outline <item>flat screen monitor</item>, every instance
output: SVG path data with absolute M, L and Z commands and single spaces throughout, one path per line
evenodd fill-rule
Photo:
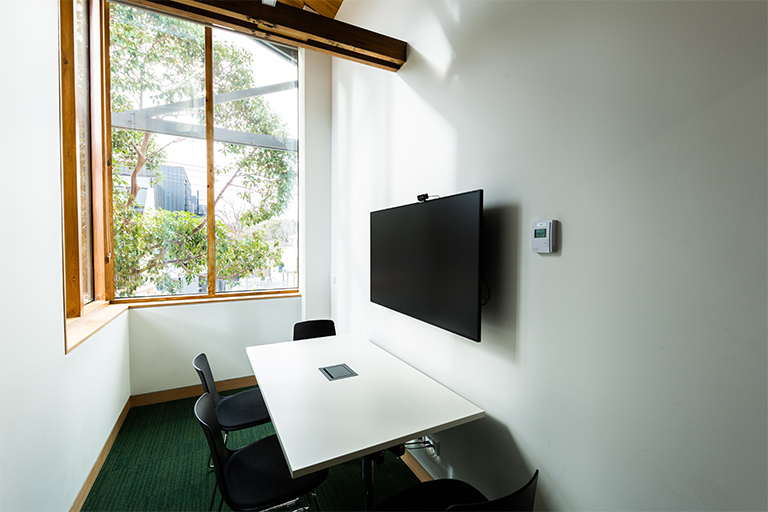
M 370 233 L 371 255 L 370 269 L 372 302 L 475 341 L 480 342 L 481 308 L 481 238 L 483 210 L 483 190 L 478 190 L 417 203 L 370 212 Z

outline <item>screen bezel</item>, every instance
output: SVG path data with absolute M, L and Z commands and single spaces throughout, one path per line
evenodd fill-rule
M 414 203 L 373 211 L 370 215 L 370 245 L 371 249 L 370 262 L 370 301 L 376 304 L 477 342 L 481 341 L 481 316 L 482 292 L 481 288 L 483 200 L 483 190 L 475 190 L 422 202 Z M 383 241 L 375 239 L 381 222 L 398 215 L 418 220 L 424 217 L 428 218 L 434 213 L 424 209 L 437 209 L 442 208 L 448 211 L 450 215 L 458 215 L 457 219 L 441 219 L 442 225 L 438 229 L 446 230 L 455 225 L 450 223 L 454 220 L 458 220 L 461 229 L 470 230 L 456 241 L 462 244 L 460 253 L 466 252 L 471 261 L 460 263 L 467 266 L 462 271 L 461 279 L 466 282 L 461 289 L 449 291 L 456 303 L 447 304 L 448 310 L 458 307 L 461 318 L 461 326 L 453 324 L 453 317 L 446 322 L 444 312 L 433 314 L 426 308 L 416 306 L 416 310 L 404 302 L 417 300 L 410 297 L 395 303 L 383 296 L 381 282 L 377 283 L 376 259 L 382 255 L 375 252 Z M 406 289 L 396 292 L 388 291 L 389 294 L 397 293 L 399 298 L 405 297 L 404 293 L 422 293 L 417 283 L 409 283 Z M 423 282 L 421 286 L 429 286 L 437 281 L 433 280 Z M 446 287 L 438 280 L 436 288 Z M 424 226 L 415 226 L 415 230 L 424 229 Z M 428 296 L 431 290 L 427 289 L 423 296 Z M 425 309 L 429 313 L 424 315 Z

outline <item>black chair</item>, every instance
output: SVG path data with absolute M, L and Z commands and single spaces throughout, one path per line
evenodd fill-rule
M 277 437 L 273 435 L 263 438 L 236 450 L 231 450 L 223 443 L 221 428 L 218 422 L 213 396 L 205 392 L 196 403 L 193 411 L 206 436 L 214 463 L 217 485 L 222 497 L 221 507 L 225 501 L 232 510 L 259 511 L 281 505 L 295 503 L 302 495 L 310 495 L 319 510 L 319 505 L 314 491 L 327 477 L 328 473 L 327 469 L 297 478 L 292 478 Z M 215 488 L 211 505 L 215 496 Z
M 215 411 L 221 430 L 225 432 L 224 443 L 227 439 L 227 433 L 267 423 L 271 420 L 260 389 L 256 388 L 249 389 L 229 396 L 221 397 L 217 391 L 212 373 L 206 355 L 202 353 L 194 358 L 193 365 L 197 372 L 205 392 L 211 395 L 214 405 Z
M 537 469 L 530 481 L 517 491 L 503 497 L 493 500 L 488 500 L 481 492 L 471 485 L 460 480 L 450 479 L 442 479 L 424 482 L 389 497 L 372 508 L 376 511 L 515 511 L 532 511 L 534 502 L 539 471 Z
M 336 334 L 334 321 L 329 319 L 319 319 L 317 320 L 309 320 L 296 323 L 293 330 L 293 340 L 300 340 L 320 337 L 331 336 Z

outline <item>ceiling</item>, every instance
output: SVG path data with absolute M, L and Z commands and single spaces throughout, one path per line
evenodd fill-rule
M 334 19 L 336 15 L 343 1 L 344 0 L 278 0 L 278 2 L 295 7 L 315 12 L 325 17 Z

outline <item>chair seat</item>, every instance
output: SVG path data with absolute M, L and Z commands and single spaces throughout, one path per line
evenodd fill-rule
M 284 503 L 317 487 L 325 480 L 328 474 L 327 469 L 316 472 L 306 476 L 292 479 L 277 437 L 273 435 L 257 441 L 234 452 L 224 467 L 224 474 L 233 504 L 242 509 L 260 509 Z
M 230 396 L 223 396 L 221 402 L 215 407 L 216 415 L 222 430 L 227 431 L 238 430 L 266 423 L 270 421 L 270 417 L 263 399 L 262 394 L 259 388 L 252 388 Z
M 425 482 L 409 488 L 386 499 L 374 506 L 373 511 L 445 511 L 451 506 L 457 504 L 484 502 L 488 499 L 477 489 L 464 481 L 452 479 L 441 479 Z

